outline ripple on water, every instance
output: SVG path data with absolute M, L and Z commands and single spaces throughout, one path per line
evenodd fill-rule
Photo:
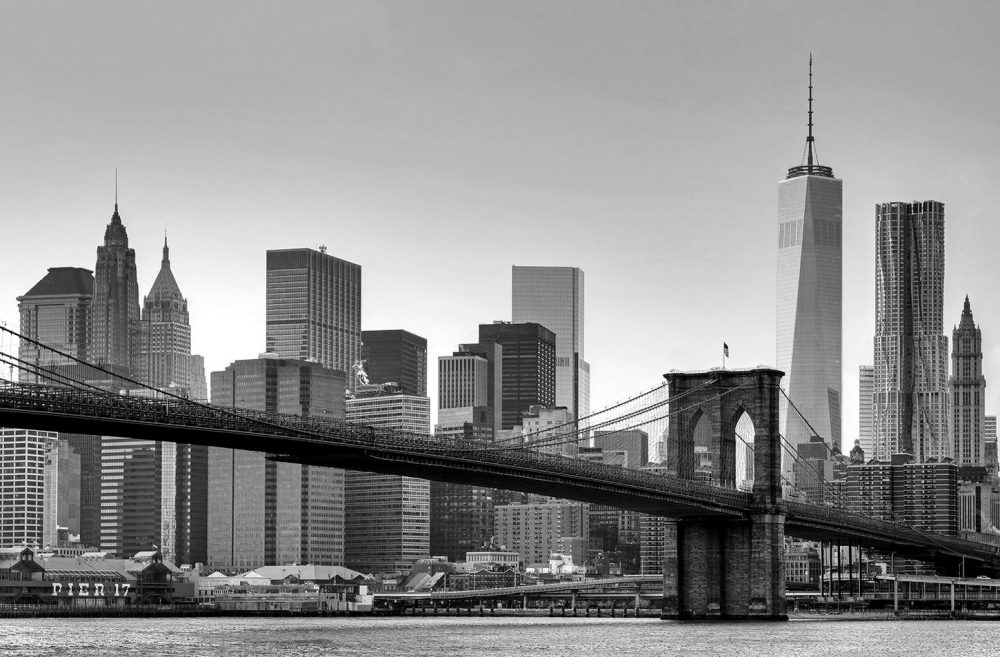
M 992 657 L 998 626 L 989 622 L 949 621 L 811 621 L 780 623 L 678 623 L 651 619 L 539 618 L 232 618 L 26 619 L 6 620 L 0 635 L 0 655 L 6 657 L 123 655 L 289 657 L 320 655 L 392 657 L 396 655 L 418 655 L 432 657 L 566 656 L 579 657 L 657 655 L 740 657 L 788 657 L 868 654 L 886 657 L 921 655 Z

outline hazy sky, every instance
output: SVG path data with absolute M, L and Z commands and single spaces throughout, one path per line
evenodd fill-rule
M 436 388 L 436 358 L 477 337 L 477 324 L 510 317 L 511 265 L 577 266 L 586 273 L 586 358 L 592 366 L 592 406 L 595 410 L 659 384 L 668 370 L 721 366 L 721 344 L 730 344 L 732 368 L 775 363 L 777 182 L 801 160 L 805 136 L 808 57 L 814 55 L 815 132 L 820 160 L 844 180 L 844 439 L 848 446 L 857 433 L 857 369 L 872 362 L 874 322 L 874 206 L 877 202 L 936 199 L 946 203 L 947 252 L 945 325 L 958 323 L 965 293 L 984 332 L 989 413 L 1000 412 L 1000 309 L 997 250 L 1000 165 L 999 4 L 988 2 L 460 2 L 0 2 L 0 320 L 18 327 L 17 300 L 54 266 L 92 267 L 114 204 L 114 169 L 120 168 L 120 211 L 138 259 L 140 295 L 147 294 L 159 267 L 164 230 L 169 231 L 173 271 L 190 305 L 194 349 L 213 371 L 264 350 L 265 250 L 320 246 L 363 267 L 363 329 L 403 328 L 428 338 L 430 387 Z

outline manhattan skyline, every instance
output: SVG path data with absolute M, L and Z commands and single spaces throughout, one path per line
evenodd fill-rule
M 887 200 L 939 200 L 948 206 L 945 332 L 956 322 L 968 293 L 984 336 L 984 371 L 988 380 L 1000 364 L 1000 305 L 991 301 L 1000 266 L 990 251 L 995 237 L 993 174 L 1000 166 L 1000 136 L 992 125 L 1000 91 L 987 82 L 1000 50 L 989 32 L 1000 12 L 987 4 L 821 7 L 802 3 L 535 4 L 513 3 L 291 3 L 288 7 L 180 4 L 151 12 L 116 3 L 5 6 L 0 78 L 9 94 L 4 170 L 0 180 L 1 235 L 0 320 L 17 327 L 17 301 L 52 267 L 94 267 L 97 246 L 114 207 L 114 168 L 120 168 L 120 213 L 136 255 L 139 289 L 148 290 L 159 269 L 164 227 L 169 231 L 173 272 L 191 307 L 192 353 L 204 354 L 208 373 L 264 351 L 266 250 L 326 246 L 331 255 L 363 266 L 363 330 L 403 329 L 427 338 L 430 361 L 476 339 L 478 325 L 510 317 L 511 265 L 579 267 L 587 276 L 587 359 L 592 366 L 591 406 L 594 411 L 660 383 L 662 372 L 720 366 L 722 342 L 730 346 L 729 368 L 775 363 L 776 184 L 797 158 L 806 124 L 807 56 L 814 53 L 815 117 L 821 157 L 844 181 L 844 279 L 843 436 L 848 449 L 857 431 L 857 367 L 873 363 L 875 204 Z M 902 34 L 922 48 L 902 48 L 886 34 Z M 985 411 L 995 415 L 1000 403 L 988 387 Z

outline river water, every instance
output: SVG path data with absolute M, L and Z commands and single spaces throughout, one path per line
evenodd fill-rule
M 646 655 L 772 657 L 845 655 L 978 657 L 995 654 L 1000 624 L 987 621 L 894 621 L 796 620 L 780 623 L 689 623 L 642 619 L 558 618 L 427 618 L 401 617 L 395 618 L 227 618 L 31 619 L 0 620 L 0 656 L 164 655 L 171 656 L 275 656 L 360 655 L 380 657 L 419 655 L 454 657 L 547 656 L 600 657 L 606 655 Z

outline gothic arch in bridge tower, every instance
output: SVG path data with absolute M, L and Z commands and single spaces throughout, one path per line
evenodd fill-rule
M 670 411 L 667 452 L 667 468 L 679 477 L 734 488 L 738 485 L 741 471 L 752 470 L 754 491 L 761 494 L 761 501 L 776 503 L 781 497 L 780 473 L 781 451 L 778 435 L 778 400 L 782 373 L 776 370 L 758 369 L 737 371 L 725 370 L 691 373 L 674 372 L 665 375 L 669 385 Z M 736 433 L 744 414 L 753 425 L 753 436 L 742 439 Z M 744 439 L 752 449 L 753 466 L 739 461 L 749 450 L 739 449 Z M 711 433 L 708 445 L 698 445 L 704 441 L 699 439 L 709 429 Z M 776 462 L 779 470 L 771 470 Z

